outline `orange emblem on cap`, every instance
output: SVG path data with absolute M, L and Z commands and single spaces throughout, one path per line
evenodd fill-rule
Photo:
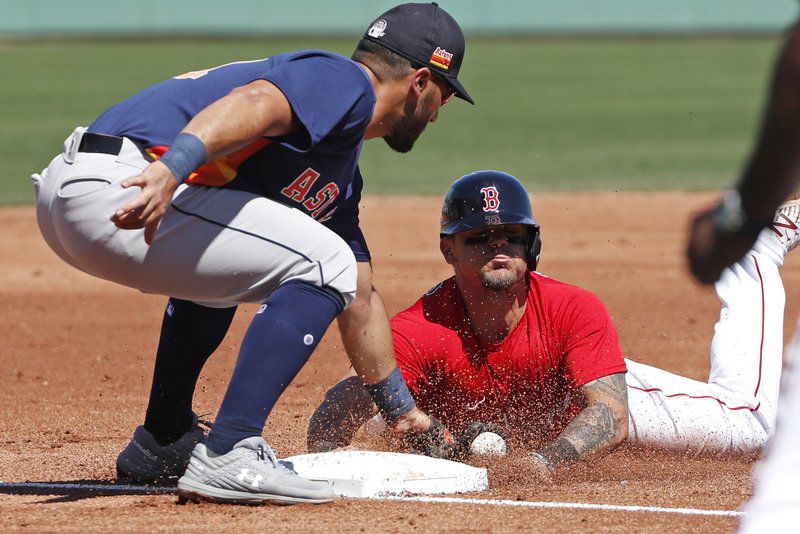
M 437 47 L 433 53 L 430 60 L 430 64 L 437 66 L 443 69 L 448 70 L 450 66 L 451 61 L 453 57 L 453 54 L 448 52 L 444 49 Z

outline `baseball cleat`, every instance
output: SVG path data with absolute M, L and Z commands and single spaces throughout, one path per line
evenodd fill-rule
M 219 456 L 201 443 L 194 448 L 185 474 L 179 479 L 177 487 L 180 502 L 193 501 L 207 501 L 248 505 L 275 504 L 286 505 L 302 503 L 320 504 L 333 501 L 334 495 L 331 481 L 310 480 L 301 477 L 288 465 L 278 461 L 273 451 L 259 435 L 239 441 L 230 452 Z
M 194 447 L 205 440 L 205 430 L 199 425 L 200 421 L 195 417 L 191 430 L 182 435 L 178 440 L 171 444 L 163 446 L 158 443 L 151 433 L 142 426 L 137 426 L 132 439 L 126 447 L 119 455 L 116 462 L 117 474 L 118 479 L 136 482 L 155 482 L 167 479 L 180 477 L 185 471 Z
M 800 242 L 800 195 L 796 195 L 780 206 L 776 212 L 775 218 L 768 228 L 776 235 L 778 239 L 786 248 L 787 252 L 794 250 Z

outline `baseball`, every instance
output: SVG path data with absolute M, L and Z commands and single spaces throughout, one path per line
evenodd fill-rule
M 491 432 L 485 432 L 478 435 L 473 441 L 470 447 L 470 454 L 492 456 L 505 456 L 507 451 L 506 441 L 498 434 Z

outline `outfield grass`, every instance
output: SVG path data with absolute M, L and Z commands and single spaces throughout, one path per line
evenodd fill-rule
M 694 38 L 686 39 L 603 39 L 471 40 L 461 78 L 479 105 L 473 107 L 456 99 L 446 106 L 409 155 L 393 154 L 380 140 L 367 144 L 362 157 L 367 193 L 441 194 L 456 176 L 481 168 L 503 169 L 518 175 L 534 191 L 573 189 L 709 189 L 729 183 L 737 173 L 754 131 L 770 65 L 778 40 L 770 38 Z M 0 85 L 0 204 L 28 203 L 33 199 L 27 176 L 46 165 L 75 125 L 88 125 L 105 108 L 141 88 L 175 74 L 242 59 L 250 59 L 303 48 L 324 48 L 348 54 L 353 43 L 349 40 L 251 41 L 243 40 L 0 42 L 0 66 L 5 82 Z

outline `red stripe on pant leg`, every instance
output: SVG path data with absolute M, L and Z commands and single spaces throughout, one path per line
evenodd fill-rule
M 758 262 L 756 257 L 752 256 L 759 278 L 761 289 L 761 337 L 759 355 L 759 365 L 758 380 L 754 395 L 757 396 L 760 386 L 762 372 L 763 354 L 763 349 L 765 337 L 765 296 L 763 278 L 761 274 Z
M 760 406 L 760 401 L 754 409 L 747 406 L 742 406 L 730 407 L 722 400 L 712 396 L 695 396 L 684 393 L 674 393 L 676 394 L 663 395 L 668 398 L 679 397 L 684 397 L 701 400 L 714 400 L 726 408 L 733 411 L 740 410 L 749 410 L 754 412 L 759 410 Z M 628 385 L 629 388 L 648 393 L 657 392 L 664 393 L 662 389 L 658 388 L 640 388 L 632 385 Z

